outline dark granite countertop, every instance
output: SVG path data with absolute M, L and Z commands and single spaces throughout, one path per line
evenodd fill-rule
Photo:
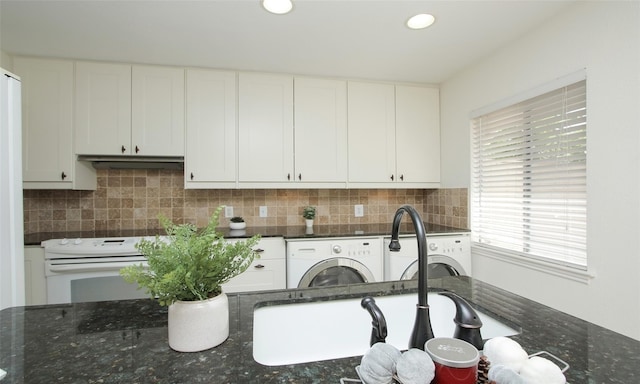
M 390 235 L 391 229 L 391 223 L 383 224 L 351 224 L 329 225 L 313 225 L 313 231 L 309 232 L 305 226 L 262 226 L 248 227 L 244 230 L 231 230 L 225 227 L 217 228 L 226 238 L 243 238 L 259 234 L 264 237 L 283 237 L 289 239 L 306 238 L 311 239 L 315 238 L 336 237 L 367 236 L 377 236 Z M 25 245 L 39 245 L 43 241 L 51 239 L 60 239 L 118 237 L 154 236 L 164 234 L 163 229 L 147 229 L 143 230 L 115 230 L 93 231 L 49 232 L 42 232 L 25 235 L 24 239 Z M 427 235 L 432 235 L 452 233 L 469 232 L 469 229 L 462 229 L 439 225 L 425 223 L 425 228 Z M 401 224 L 400 234 L 414 234 L 413 229 L 408 222 Z
M 342 377 L 356 378 L 354 367 L 360 363 L 360 357 L 355 357 L 302 364 L 271 367 L 258 364 L 252 358 L 253 311 L 256 306 L 273 305 L 284 302 L 408 293 L 416 291 L 416 281 L 363 284 L 338 287 L 237 294 L 230 294 L 230 338 L 218 347 L 198 353 L 179 353 L 170 349 L 167 342 L 166 309 L 149 300 L 140 300 L 8 308 L 0 312 L 0 367 L 9 373 L 1 384 L 30 383 L 339 383 Z M 566 374 L 569 384 L 598 383 L 640 383 L 640 342 L 467 277 L 447 277 L 430 281 L 430 288 L 455 291 L 480 309 L 505 319 L 521 329 L 521 334 L 512 337 L 530 353 L 546 350 L 571 365 Z M 340 327 L 337 321 L 327 327 Z

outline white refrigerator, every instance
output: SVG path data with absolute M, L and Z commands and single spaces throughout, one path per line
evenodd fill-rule
M 25 305 L 23 207 L 22 174 L 21 82 L 18 77 L 0 68 L 0 310 L 10 307 Z

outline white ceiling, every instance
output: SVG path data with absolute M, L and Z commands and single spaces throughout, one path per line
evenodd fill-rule
M 352 0 L 342 1 L 294 0 L 294 11 L 286 15 L 274 15 L 265 11 L 258 0 L 162 0 L 78 0 L 66 1 L 0 0 L 0 49 L 7 53 L 82 59 L 201 67 L 323 76 L 433 83 L 440 83 L 462 69 L 540 25 L 575 1 L 506 0 L 500 1 L 381 1 Z M 404 24 L 408 18 L 417 13 L 432 13 L 437 19 L 432 27 L 419 31 L 409 30 Z

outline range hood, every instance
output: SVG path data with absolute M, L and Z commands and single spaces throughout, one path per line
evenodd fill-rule
M 177 169 L 181 170 L 184 169 L 184 156 L 111 156 L 89 155 L 78 155 L 78 160 L 81 161 L 91 162 L 92 166 L 97 169 Z

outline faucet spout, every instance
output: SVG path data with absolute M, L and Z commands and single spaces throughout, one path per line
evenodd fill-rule
M 418 247 L 418 264 L 419 268 L 418 285 L 418 303 L 416 307 L 416 317 L 413 329 L 409 343 L 409 348 L 416 348 L 424 350 L 426 341 L 434 337 L 430 321 L 429 312 L 429 308 L 427 300 L 428 289 L 427 284 L 427 258 L 426 233 L 423 222 L 419 214 L 412 206 L 404 205 L 397 210 L 394 217 L 392 225 L 391 242 L 389 245 L 389 251 L 396 252 L 400 250 L 399 235 L 399 229 L 402 218 L 405 212 L 410 216 L 417 239 Z

